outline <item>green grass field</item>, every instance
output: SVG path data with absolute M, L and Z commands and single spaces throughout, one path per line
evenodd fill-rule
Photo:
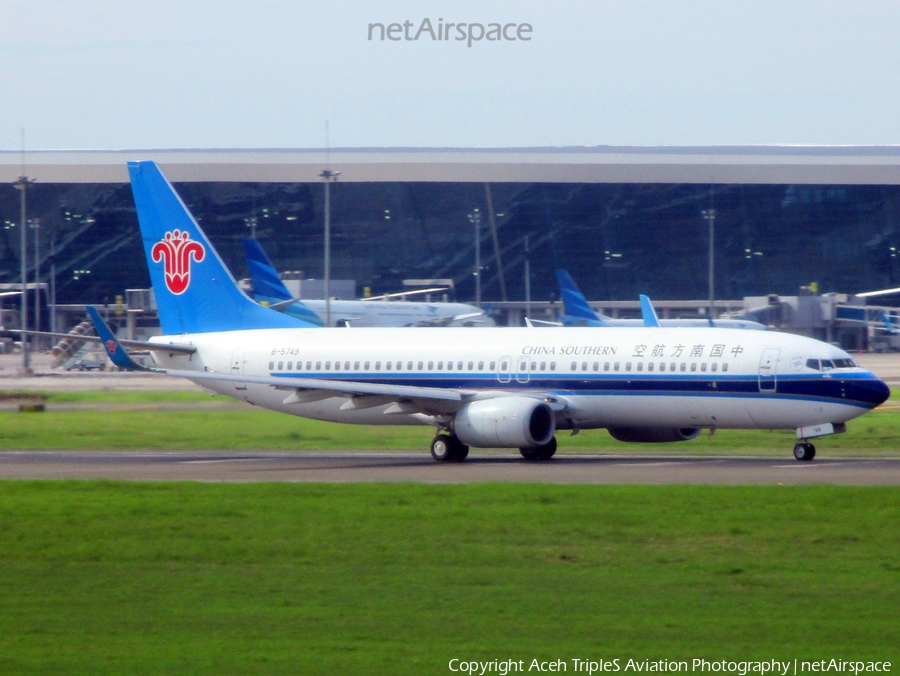
M 375 427 L 323 423 L 250 407 L 225 398 L 187 392 L 68 392 L 46 395 L 47 413 L 20 413 L 16 411 L 0 413 L 0 450 L 45 449 L 97 450 L 134 449 L 181 450 L 335 450 L 339 449 L 388 450 L 426 450 L 435 431 L 428 427 Z M 789 455 L 796 440 L 793 431 L 750 431 L 720 430 L 710 439 L 705 433 L 690 442 L 667 444 L 626 444 L 613 440 L 605 430 L 587 430 L 574 437 L 563 431 L 558 436 L 561 453 L 609 453 Z M 900 454 L 900 408 L 895 401 L 850 423 L 846 434 L 816 440 L 819 456 L 890 456 Z M 22 393 L 6 393 L 7 401 Z
M 445 674 L 450 659 L 723 659 L 869 659 L 900 661 L 900 492 L 893 488 L 656 486 L 650 487 L 511 485 L 271 485 L 134 484 L 107 482 L 1 482 L 0 487 L 0 674 Z

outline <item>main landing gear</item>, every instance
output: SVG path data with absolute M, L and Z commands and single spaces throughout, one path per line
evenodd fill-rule
M 795 459 L 799 461 L 810 461 L 815 457 L 816 451 L 815 447 L 813 444 L 806 442 L 800 442 L 795 445 L 793 452 Z
M 430 450 L 433 458 L 438 461 L 443 462 L 462 462 L 467 456 L 470 448 L 464 444 L 454 435 L 444 433 L 440 433 L 432 440 Z
M 555 437 L 551 437 L 549 442 L 540 446 L 532 447 L 520 447 L 520 453 L 525 460 L 530 461 L 542 461 L 549 460 L 555 453 L 557 449 L 557 442 Z

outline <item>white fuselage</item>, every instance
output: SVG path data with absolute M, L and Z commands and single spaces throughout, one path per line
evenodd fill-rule
M 308 418 L 359 424 L 437 424 L 434 416 L 388 413 L 389 404 L 356 410 L 341 409 L 349 398 L 339 395 L 311 402 L 284 403 L 294 385 L 302 391 L 304 379 L 331 380 L 454 389 L 476 398 L 521 395 L 563 402 L 566 407 L 557 420 L 557 429 L 619 426 L 741 428 L 780 429 L 847 421 L 860 415 L 881 401 L 867 387 L 886 388 L 874 375 L 854 365 L 845 352 L 828 344 L 791 334 L 712 328 L 662 328 L 482 328 L 466 331 L 444 328 L 415 328 L 269 329 L 167 336 L 157 340 L 194 344 L 198 352 L 190 356 L 153 352 L 159 364 L 170 369 L 207 370 L 234 375 L 290 378 L 291 387 L 204 380 L 203 387 L 265 407 Z M 821 371 L 820 363 L 842 366 Z

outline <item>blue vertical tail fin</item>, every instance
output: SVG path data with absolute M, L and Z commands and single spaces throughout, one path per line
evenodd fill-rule
M 641 294 L 639 296 L 644 327 L 660 327 L 659 319 L 653 306 L 648 296 Z
M 193 217 L 153 161 L 128 162 L 130 178 L 146 256 L 162 329 L 164 335 L 269 328 L 296 328 L 310 325 L 257 304 L 244 294 Z
M 564 323 L 569 324 L 587 322 L 595 326 L 601 326 L 605 324 L 598 314 L 590 307 L 585 297 L 569 274 L 564 270 L 560 269 L 556 272 L 565 314 Z
M 254 295 L 278 302 L 291 300 L 292 296 L 280 278 L 268 257 L 257 240 L 252 238 L 245 238 L 243 242 L 247 264 L 250 274 Z
M 243 240 L 247 263 L 250 274 L 254 297 L 256 301 L 268 306 L 273 306 L 280 311 L 316 326 L 321 326 L 325 323 L 318 314 L 301 301 L 295 300 L 279 276 L 275 268 L 256 239 L 248 238 Z

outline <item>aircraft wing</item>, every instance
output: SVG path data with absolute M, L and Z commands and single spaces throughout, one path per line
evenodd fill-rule
M 265 385 L 281 390 L 290 391 L 283 403 L 288 404 L 308 403 L 335 397 L 345 397 L 348 401 L 342 406 L 343 410 L 363 409 L 393 404 L 385 413 L 438 415 L 455 413 L 464 403 L 473 399 L 506 395 L 501 392 L 494 393 L 457 389 L 396 385 L 336 379 L 311 379 L 282 376 L 255 376 L 209 371 L 170 369 L 155 367 L 144 367 L 133 361 L 121 347 L 129 343 L 138 343 L 151 349 L 164 351 L 189 348 L 195 350 L 192 346 L 177 346 L 139 341 L 118 341 L 94 307 L 87 307 L 99 335 L 95 340 L 102 343 L 111 361 L 122 369 L 151 372 L 198 381 L 218 381 Z M 557 408 L 564 408 L 564 404 L 553 401 Z M 535 393 L 546 400 L 540 393 Z
M 473 400 L 509 396 L 513 394 L 501 391 L 487 391 L 394 385 L 346 380 L 312 379 L 278 376 L 247 376 L 205 371 L 158 369 L 149 369 L 167 375 L 202 381 L 218 381 L 265 385 L 281 390 L 291 391 L 284 400 L 283 404 L 300 404 L 338 397 L 347 399 L 341 410 L 362 409 L 394 404 L 384 412 L 390 414 L 405 414 L 448 415 L 456 412 L 466 403 Z M 537 398 L 549 404 L 552 409 L 559 411 L 565 409 L 567 403 L 563 398 L 550 396 L 540 392 L 516 393 L 516 395 Z

